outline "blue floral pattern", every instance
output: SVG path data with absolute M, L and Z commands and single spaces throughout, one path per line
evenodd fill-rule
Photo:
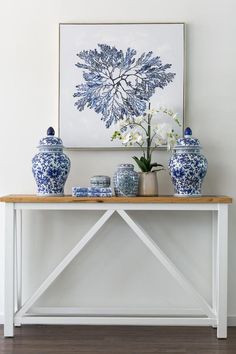
M 41 152 L 35 156 L 32 161 L 33 162 L 32 167 L 33 174 L 35 178 L 37 184 L 38 190 L 38 194 L 43 195 L 64 195 L 64 185 L 66 181 L 69 172 L 70 166 L 69 160 L 67 156 L 61 153 Z
M 178 141 L 178 145 L 185 146 L 200 146 L 200 143 L 198 139 L 190 137 L 185 137 L 183 138 L 179 138 Z
M 139 178 L 138 173 L 134 170 L 134 166 L 131 164 L 122 164 L 118 166 L 117 170 L 114 175 L 113 179 L 115 195 L 118 196 L 134 197 L 137 196 L 138 192 L 138 184 Z
M 40 147 L 44 145 L 49 146 L 56 146 L 54 145 L 62 147 L 63 143 L 61 139 L 57 137 L 52 136 L 48 136 L 40 140 L 40 144 L 39 142 Z
M 175 194 L 178 196 L 201 196 L 201 191 L 202 181 L 206 174 L 208 165 L 207 160 L 200 152 L 200 145 L 199 140 L 188 136 L 184 136 L 186 137 L 178 139 L 177 144 L 174 149 L 174 152 L 169 162 L 169 170 L 175 190 Z
M 157 88 L 164 89 L 174 78 L 176 74 L 168 71 L 173 64 L 163 64 L 159 56 L 154 56 L 153 52 L 143 53 L 138 57 L 136 57 L 137 53 L 136 49 L 128 48 L 125 52 L 109 45 L 105 44 L 98 44 L 98 49 L 84 50 L 76 54 L 80 60 L 76 65 L 79 69 L 83 69 L 83 76 L 84 82 L 76 86 L 77 92 L 73 94 L 76 99 L 75 105 L 79 111 L 83 111 L 86 106 L 102 116 L 101 118 L 105 123 L 107 129 L 114 123 L 126 116 L 132 117 L 140 115 L 147 109 L 147 103 L 155 92 Z
M 43 196 L 53 196 L 55 195 L 60 196 L 64 194 L 64 186 L 68 175 L 70 170 L 70 161 L 68 157 L 63 153 L 63 148 L 62 144 L 61 139 L 50 136 L 41 140 L 39 148 L 40 152 L 33 157 L 32 162 L 32 170 L 37 186 L 37 194 Z M 46 140 L 48 144 L 46 146 Z M 55 145 L 56 140 L 57 144 Z

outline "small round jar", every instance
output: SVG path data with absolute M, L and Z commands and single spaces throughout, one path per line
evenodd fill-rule
M 201 147 L 198 139 L 192 137 L 192 132 L 190 128 L 186 128 L 185 131 L 184 138 L 179 138 L 176 145 L 173 149 L 173 153 L 169 161 L 169 172 L 174 186 L 175 192 L 175 196 L 184 196 L 188 197 L 197 196 L 201 196 L 201 190 L 202 182 L 206 174 L 208 165 L 207 160 L 200 152 Z
M 92 176 L 90 179 L 90 183 L 91 187 L 106 188 L 110 187 L 110 178 L 109 176 L 101 175 L 95 175 L 97 176 Z
M 51 126 L 47 131 L 47 135 L 45 138 L 41 139 L 38 147 L 40 152 L 34 156 L 32 160 L 32 170 L 37 186 L 37 195 L 42 196 L 64 196 L 64 186 L 68 176 L 70 169 L 70 160 L 63 152 L 63 144 L 61 139 L 54 136 L 55 132 Z
M 116 196 L 134 197 L 137 196 L 138 192 L 138 185 L 139 177 L 138 173 L 134 170 L 134 166 L 131 164 L 120 164 L 117 168 L 117 170 L 114 175 L 113 179 L 114 187 L 114 191 Z

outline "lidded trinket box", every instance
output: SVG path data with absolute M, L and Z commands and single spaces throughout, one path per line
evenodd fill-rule
M 70 159 L 63 152 L 63 143 L 61 139 L 54 136 L 55 132 L 53 128 L 49 127 L 47 131 L 47 136 L 41 139 L 39 143 L 39 153 L 34 156 L 32 160 L 32 170 L 37 186 L 37 194 L 40 196 L 64 196 L 64 186 L 68 176 L 70 169 Z
M 107 188 L 110 187 L 110 178 L 109 176 L 101 175 L 95 175 L 97 176 L 92 176 L 90 179 L 90 183 L 91 187 Z

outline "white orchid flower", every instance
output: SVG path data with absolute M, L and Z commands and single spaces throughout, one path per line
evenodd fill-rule
M 129 132 L 123 136 L 122 141 L 123 144 L 128 144 L 132 139 L 132 137 L 131 132 Z
M 160 143 L 165 142 L 163 143 L 167 142 L 168 136 L 172 131 L 172 128 L 170 124 L 166 123 L 161 123 L 160 125 L 159 123 L 157 130 L 156 128 L 155 132 L 157 136 L 157 141 Z
M 152 115 L 153 115 L 158 112 L 157 111 L 156 109 L 149 109 L 151 110 L 147 110 L 146 113 Z
M 152 129 L 155 134 L 157 134 L 159 128 L 159 124 L 154 124 L 156 125 L 152 125 Z
M 132 141 L 135 143 L 142 144 L 144 140 L 143 141 L 143 136 L 138 132 L 134 133 L 133 136 Z
M 171 132 L 172 133 L 168 134 L 167 141 L 167 149 L 170 150 L 172 146 L 173 147 L 176 143 L 176 141 L 178 137 L 178 134 Z
M 118 130 L 122 129 L 122 128 L 128 124 L 129 124 L 129 120 L 127 119 L 121 119 L 115 124 L 117 124 Z
M 161 103 L 158 103 L 156 106 L 156 111 L 157 113 L 161 111 L 165 108 Z
M 181 125 L 179 119 L 179 115 L 180 114 L 177 113 L 173 114 L 172 118 L 180 127 Z
M 172 109 L 168 108 L 164 105 L 159 104 L 156 109 L 150 109 L 150 103 L 149 108 L 145 113 L 135 117 L 123 116 L 124 119 L 120 119 L 117 124 L 118 129 L 114 132 L 111 140 L 119 139 L 124 146 L 133 146 L 137 145 L 141 147 L 142 153 L 142 158 L 134 157 L 134 158 L 141 170 L 143 170 L 139 163 L 143 159 L 147 161 L 151 160 L 154 146 L 164 146 L 169 148 L 175 144 L 178 137 L 178 135 L 174 130 L 174 125 L 178 124 L 180 127 L 179 117 L 178 113 L 175 113 Z
M 136 116 L 134 120 L 135 122 L 135 123 L 139 124 L 144 121 L 144 117 L 142 116 L 137 116 L 137 118 Z
M 166 108 L 165 107 L 163 104 L 159 104 L 158 106 L 158 110 L 161 111 L 162 111 Z

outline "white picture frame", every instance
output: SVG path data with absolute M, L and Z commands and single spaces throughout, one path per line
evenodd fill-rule
M 110 87 L 116 87 L 111 85 L 111 79 L 116 85 L 118 81 L 114 75 L 110 77 L 107 74 L 107 81 L 100 77 L 106 75 L 104 67 L 109 61 L 110 72 L 117 70 L 116 65 L 121 65 L 119 59 L 120 52 L 126 59 L 128 51 L 135 50 L 135 54 L 131 59 L 136 64 L 143 55 L 152 52 L 149 60 L 158 56 L 163 67 L 170 64 L 169 69 L 163 69 L 159 76 L 164 78 L 167 73 L 173 74 L 172 80 L 167 84 L 163 78 L 164 88 L 156 87 L 151 87 L 148 93 L 143 92 L 149 97 L 146 101 L 146 107 L 150 103 L 155 110 L 156 105 L 163 105 L 177 113 L 182 127 L 174 127 L 176 132 L 181 136 L 183 132 L 184 112 L 184 88 L 185 72 L 184 68 L 185 52 L 185 23 L 141 23 L 119 24 L 80 24 L 60 23 L 59 28 L 59 135 L 62 139 L 66 148 L 87 149 L 124 149 L 119 141 L 111 141 L 112 134 L 115 129 L 114 121 L 121 118 L 127 100 L 125 96 L 128 85 L 117 97 L 117 106 L 111 104 L 109 100 L 103 99 L 102 104 L 99 103 Z M 101 61 L 102 55 L 105 59 L 104 66 L 94 63 L 95 51 Z M 132 95 L 129 99 L 133 102 L 136 98 L 134 93 L 136 82 L 131 76 Z M 145 72 L 137 85 L 147 82 L 152 83 L 149 74 L 145 78 Z M 97 84 L 97 79 L 106 89 L 91 90 L 91 86 Z M 126 64 L 125 70 L 130 68 L 131 73 L 133 65 Z M 115 114 L 111 114 L 113 106 Z M 105 119 L 102 110 L 106 113 Z M 105 124 L 110 124 L 108 129 Z M 115 88 L 109 95 L 115 92 Z M 95 91 L 95 97 L 91 97 Z

